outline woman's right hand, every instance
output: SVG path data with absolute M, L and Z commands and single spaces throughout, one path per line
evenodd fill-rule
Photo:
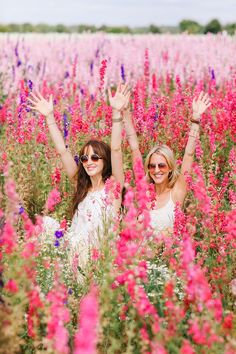
M 30 93 L 31 97 L 32 98 L 28 98 L 28 100 L 32 105 L 30 106 L 29 104 L 28 108 L 31 109 L 38 111 L 41 114 L 47 117 L 48 116 L 51 114 L 53 114 L 53 97 L 51 94 L 48 101 L 39 93 L 37 93 L 37 95 L 33 93 Z
M 114 96 L 112 96 L 111 91 L 109 88 L 108 91 L 109 101 L 111 106 L 114 110 L 119 112 L 123 110 L 128 104 L 130 96 L 130 91 L 127 84 L 124 85 L 120 84 L 119 84 L 116 91 Z

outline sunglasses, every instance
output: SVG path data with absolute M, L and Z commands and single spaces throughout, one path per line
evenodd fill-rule
M 156 164 L 152 163 L 149 163 L 148 165 L 148 169 L 149 171 L 153 171 L 157 168 L 155 167 L 158 166 L 158 169 L 161 171 L 166 172 L 168 169 L 168 165 L 164 163 L 160 163 Z
M 88 161 L 90 156 L 91 161 L 94 162 L 98 162 L 99 159 L 102 159 L 99 155 L 95 154 L 91 154 L 93 155 L 88 156 L 90 155 L 81 155 L 80 157 L 80 161 L 82 164 L 86 164 Z

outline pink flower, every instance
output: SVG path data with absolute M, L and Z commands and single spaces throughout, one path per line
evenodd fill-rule
M 224 317 L 223 326 L 223 328 L 227 330 L 231 330 L 233 327 L 233 321 L 234 317 L 232 313 L 229 314 Z
M 5 184 L 5 190 L 7 197 L 11 200 L 15 202 L 18 202 L 18 196 L 16 192 L 15 182 L 11 179 L 8 179 Z
M 51 176 L 52 182 L 54 186 L 55 184 L 55 186 L 59 184 L 61 179 L 61 173 L 59 169 L 60 168 L 55 168 L 55 169 Z
M 188 340 L 184 340 L 182 345 L 180 349 L 180 354 L 195 354 L 195 350 L 192 347 Z
M 25 244 L 24 249 L 22 252 L 22 257 L 24 258 L 28 258 L 35 257 L 39 254 L 38 253 L 36 250 L 36 246 L 34 242 L 30 242 Z
M 80 307 L 79 328 L 75 336 L 74 347 L 74 354 L 95 354 L 96 352 L 97 337 L 98 315 L 98 308 L 97 291 L 95 287 L 93 286 L 88 294 L 84 298 L 81 302 Z
M 69 342 L 69 335 L 67 330 L 65 326 L 70 320 L 70 314 L 68 308 L 66 307 L 67 295 L 67 291 L 64 285 L 60 284 L 56 278 L 54 285 L 54 287 L 47 295 L 47 299 L 50 305 L 49 309 L 50 317 L 47 323 L 47 338 L 50 342 L 53 349 L 55 351 L 59 354 L 69 354 L 68 340 Z
M 18 292 L 18 290 L 19 290 L 17 285 L 15 281 L 13 279 L 9 279 L 5 286 L 4 287 L 8 292 L 13 293 L 13 294 Z
M 55 210 L 55 206 L 61 202 L 61 198 L 60 193 L 57 188 L 54 188 L 49 194 L 48 198 L 45 205 L 46 209 L 50 211 L 54 211 Z
M 4 248 L 6 253 L 8 254 L 12 253 L 17 246 L 17 235 L 12 225 L 7 221 L 4 226 L 2 236 L 1 235 L 2 240 L 2 244 Z

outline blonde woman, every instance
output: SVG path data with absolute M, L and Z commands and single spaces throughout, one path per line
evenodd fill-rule
M 161 231 L 166 229 L 173 228 L 175 206 L 177 202 L 182 206 L 187 193 L 187 187 L 185 177 L 186 172 L 191 172 L 196 147 L 196 143 L 199 133 L 200 120 L 201 116 L 211 104 L 208 95 L 201 92 L 198 98 L 194 98 L 192 105 L 193 112 L 189 134 L 180 171 L 180 173 L 177 168 L 173 152 L 167 145 L 156 145 L 148 154 L 144 165 L 147 175 L 148 182 L 154 184 L 156 195 L 154 206 L 150 211 L 151 225 L 155 231 Z M 131 116 L 127 108 L 124 112 L 124 123 L 128 141 L 132 151 L 133 164 L 141 155 L 139 149 L 137 136 L 133 125 Z

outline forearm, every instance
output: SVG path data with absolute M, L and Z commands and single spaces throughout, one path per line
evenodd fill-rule
M 122 119 L 121 114 L 119 111 L 113 110 L 112 122 L 111 143 L 111 155 L 112 169 L 112 173 L 115 178 L 116 182 L 119 182 L 122 189 L 124 182 L 124 180 L 123 163 L 121 145 L 122 137 Z
M 66 152 L 66 148 L 64 140 L 61 132 L 58 127 L 54 117 L 53 113 L 52 113 L 47 116 L 46 115 L 46 119 L 50 135 L 52 139 L 55 146 L 57 152 L 61 155 L 62 155 Z
M 199 124 L 193 123 L 192 122 L 190 129 L 187 143 L 186 147 L 185 152 L 188 156 L 194 156 L 194 155 L 196 148 L 196 143 L 199 137 Z
M 111 141 L 111 149 L 116 151 L 121 150 L 122 131 L 122 119 L 121 114 L 119 111 L 113 110 L 112 120 L 112 124 Z
M 127 109 L 124 113 L 124 123 L 127 139 L 132 152 L 132 163 L 134 167 L 134 165 L 138 159 L 142 160 L 142 156 L 140 151 L 139 148 L 138 138 L 133 123 L 130 111 L 128 110 Z
M 192 165 L 194 160 L 194 156 L 196 148 L 197 141 L 199 136 L 199 124 L 193 123 L 192 122 L 190 129 L 188 137 L 187 145 L 186 146 L 182 164 L 181 169 L 181 173 L 183 176 L 186 172 L 190 173 L 192 168 Z
M 133 124 L 131 114 L 129 110 L 125 110 L 127 111 L 124 111 L 124 123 L 127 139 L 129 143 L 130 147 L 132 151 L 140 149 L 139 148 L 138 140 L 137 136 L 136 131 Z

